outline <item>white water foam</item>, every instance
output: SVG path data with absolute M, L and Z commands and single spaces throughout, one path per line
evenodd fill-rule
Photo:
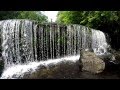
M 62 61 L 69 61 L 76 62 L 79 58 L 81 56 L 77 55 L 75 56 L 70 56 L 62 58 L 56 59 L 50 59 L 46 61 L 34 62 L 30 62 L 29 64 L 23 65 L 14 65 L 10 67 L 5 70 L 4 71 L 1 77 L 1 79 L 16 79 L 20 77 L 23 77 L 25 73 L 30 72 L 28 73 L 32 73 L 35 72 L 38 66 L 43 65 L 47 67 L 48 65 L 52 64 L 56 64 L 61 62 Z

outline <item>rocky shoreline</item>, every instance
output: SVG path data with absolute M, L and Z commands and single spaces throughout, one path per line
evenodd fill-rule
M 36 71 L 32 73 L 26 72 L 23 77 L 18 77 L 18 79 L 120 79 L 120 72 L 119 74 L 120 68 L 120 52 L 117 52 L 117 51 L 112 54 L 110 54 L 107 56 L 97 56 L 92 52 L 85 51 L 83 54 L 82 62 L 82 66 L 80 69 L 79 65 L 79 61 L 74 62 L 70 61 L 68 61 L 64 60 L 56 64 L 51 64 L 47 66 L 41 65 L 38 67 Z M 2 59 L 0 61 L 0 72 L 2 75 L 4 64 L 4 63 Z M 82 71 L 79 70 L 81 69 Z

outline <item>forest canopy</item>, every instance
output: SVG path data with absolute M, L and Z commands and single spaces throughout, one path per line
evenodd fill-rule
M 47 16 L 46 16 L 39 11 L 0 11 L 0 20 L 13 19 L 25 19 L 36 20 L 40 22 L 41 23 L 43 23 L 48 22 L 47 18 L 48 20 Z

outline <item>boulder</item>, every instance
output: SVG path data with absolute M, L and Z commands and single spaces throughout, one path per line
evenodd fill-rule
M 101 59 L 95 55 L 95 53 L 87 51 L 84 51 L 83 53 L 83 57 L 81 58 L 82 64 L 82 71 L 87 71 L 93 73 L 101 73 L 105 68 L 105 62 Z

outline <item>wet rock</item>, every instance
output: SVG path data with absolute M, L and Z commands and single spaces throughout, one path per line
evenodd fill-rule
M 120 75 L 119 70 L 120 72 L 120 51 L 116 51 L 112 49 L 110 49 L 110 53 L 108 53 L 104 55 L 98 56 L 100 58 L 105 62 L 105 69 L 103 73 L 109 72 L 110 73 L 117 73 L 117 75 Z
M 116 64 L 120 64 L 120 51 L 116 51 L 116 52 L 112 54 L 114 55 Z
M 4 68 L 4 62 L 0 56 L 0 77 L 2 73 Z
M 79 73 L 81 73 L 77 71 L 79 71 L 79 68 L 76 62 L 67 61 L 63 61 L 57 64 L 51 64 L 46 67 L 44 66 L 39 66 L 37 70 L 31 74 L 24 75 L 23 78 L 26 79 L 69 79 L 76 78 L 80 78 L 80 77 Z
M 118 51 L 112 50 L 112 52 L 101 56 L 97 56 L 100 58 L 104 60 L 106 64 L 106 65 L 110 63 L 118 65 L 116 64 L 120 64 L 120 51 Z
M 114 55 L 110 53 L 106 54 L 97 56 L 104 61 L 106 65 L 110 63 L 114 63 L 115 61 L 116 60 Z
M 105 68 L 105 62 L 101 59 L 95 55 L 95 53 L 87 51 L 84 51 L 83 54 L 83 56 L 81 60 L 82 60 L 82 64 L 83 68 L 82 66 L 82 71 L 87 71 L 93 73 L 101 73 Z

